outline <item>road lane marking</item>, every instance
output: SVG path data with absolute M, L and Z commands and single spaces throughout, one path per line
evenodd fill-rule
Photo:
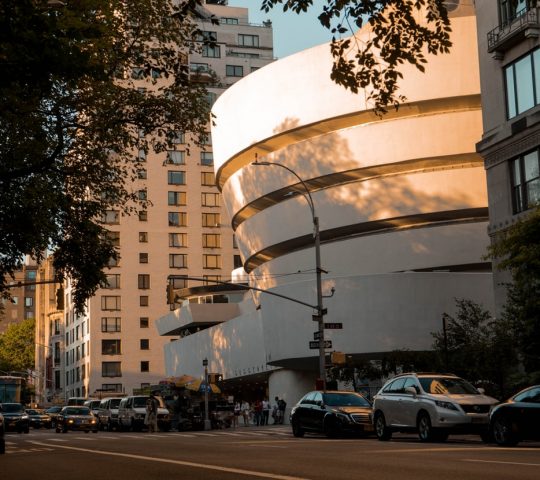
M 218 465 L 204 464 L 186 461 L 169 459 L 122 453 L 96 450 L 77 447 L 59 445 L 55 448 L 61 448 L 76 451 L 94 454 L 126 458 L 130 458 L 155 462 L 179 465 L 190 467 L 238 474 L 278 480 L 310 480 L 308 478 L 268 473 L 270 472 L 263 472 L 223 466 Z M 47 445 L 33 440 L 31 443 L 43 446 Z
M 397 449 L 393 448 L 373 450 L 366 451 L 366 453 L 409 453 L 440 452 L 457 452 L 461 451 L 488 452 L 511 451 L 533 451 L 538 452 L 540 449 L 532 447 L 511 447 L 507 448 L 495 446 L 491 447 L 485 447 L 472 445 L 465 447 L 460 446 L 452 447 L 445 447 L 423 448 L 420 445 L 416 448 L 411 448 Z
M 540 463 L 529 463 L 521 462 L 499 461 L 490 460 L 468 459 L 463 459 L 461 460 L 466 462 L 485 463 L 499 464 L 508 465 L 529 466 L 531 466 L 540 467 Z

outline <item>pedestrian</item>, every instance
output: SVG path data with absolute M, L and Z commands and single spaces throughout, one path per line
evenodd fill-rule
M 280 422 L 282 425 L 284 422 L 286 407 L 286 402 L 284 399 L 280 399 L 277 401 L 279 414 Z
M 234 429 L 235 428 L 239 426 L 239 417 L 241 413 L 241 402 L 237 401 L 234 406 L 232 424 Z
M 254 422 L 256 426 L 260 426 L 261 425 L 262 417 L 262 402 L 258 399 L 257 399 L 254 404 Z
M 262 425 L 268 425 L 269 420 L 270 410 L 271 409 L 269 400 L 265 398 L 262 403 Z
M 153 433 L 158 431 L 157 420 L 157 413 L 159 404 L 157 399 L 154 395 L 154 392 L 152 392 L 146 402 L 146 410 L 145 423 L 148 427 L 149 433 Z
M 244 427 L 245 426 L 249 426 L 250 418 L 250 406 L 249 402 L 245 401 L 244 400 L 241 404 L 241 414 L 243 418 Z

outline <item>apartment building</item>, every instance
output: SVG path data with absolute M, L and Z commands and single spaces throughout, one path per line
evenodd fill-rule
M 202 149 L 186 145 L 187 134 L 175 132 L 175 148 L 158 154 L 151 151 L 139 157 L 146 162 L 146 169 L 133 184 L 140 197 L 150 202 L 148 208 L 133 216 L 123 216 L 117 211 L 108 212 L 104 219 L 119 253 L 119 258 L 107 271 L 107 288 L 102 288 L 89 300 L 86 315 L 77 315 L 74 311 L 70 284 L 66 285 L 61 340 L 61 386 L 64 397 L 98 395 L 104 392 L 130 392 L 158 382 L 165 377 L 164 344 L 176 339 L 160 337 L 152 321 L 170 311 L 166 294 L 169 281 L 176 289 L 194 285 L 187 277 L 200 277 L 210 280 L 228 280 L 233 269 L 242 264 L 220 193 L 215 184 L 211 135 Z M 209 36 L 214 39 L 212 46 L 204 46 L 201 52 L 189 56 L 190 70 L 200 80 L 208 82 L 208 100 L 212 103 L 230 85 L 273 60 L 273 41 L 271 24 L 253 25 L 248 22 L 248 9 L 228 6 L 226 1 L 207 1 L 198 22 L 203 37 Z M 51 345 L 55 339 L 50 330 L 46 344 Z M 219 25 L 209 20 L 213 14 Z M 46 392 L 46 397 L 51 398 L 51 392 Z M 146 88 L 142 79 L 140 88 Z
M 482 140 L 477 144 L 477 150 L 484 159 L 487 176 L 489 215 L 488 233 L 492 237 L 516 221 L 540 201 L 540 23 L 538 2 L 530 0 L 475 0 L 481 83 L 483 124 Z M 494 270 L 494 282 L 496 306 L 499 310 L 505 302 L 505 290 L 501 283 L 508 280 L 508 274 Z

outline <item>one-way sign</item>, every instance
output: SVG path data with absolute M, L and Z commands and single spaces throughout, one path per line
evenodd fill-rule
M 312 349 L 319 349 L 319 341 L 310 341 L 309 344 L 309 348 Z M 332 348 L 332 341 L 330 340 L 325 340 L 324 343 L 324 348 Z

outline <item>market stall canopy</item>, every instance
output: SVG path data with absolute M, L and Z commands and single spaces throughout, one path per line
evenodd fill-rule
M 188 384 L 187 383 L 186 388 L 190 390 L 200 392 L 204 392 L 205 390 L 205 383 L 202 379 L 198 379 Z M 219 394 L 221 392 L 220 388 L 216 385 L 212 383 L 208 383 L 207 390 L 208 388 L 208 392 Z

